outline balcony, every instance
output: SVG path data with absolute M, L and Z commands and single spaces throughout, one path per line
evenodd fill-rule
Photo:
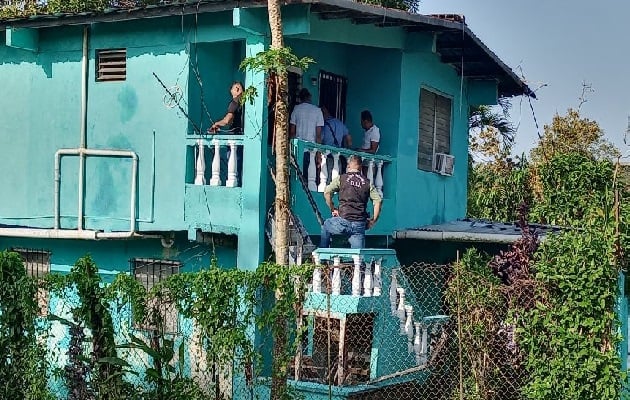
M 308 190 L 318 210 L 322 213 L 323 218 L 329 217 L 329 212 L 322 194 L 329 183 L 336 177 L 343 173 L 341 159 L 354 155 L 362 156 L 364 166 L 364 172 L 384 200 L 393 199 L 395 191 L 393 184 L 395 180 L 395 158 L 385 155 L 373 154 L 309 142 L 299 139 L 292 139 L 292 151 L 298 165 L 299 170 L 303 176 Z M 306 193 L 299 188 L 298 177 L 293 175 L 293 193 L 294 203 L 292 209 L 300 217 L 309 234 L 319 234 L 320 224 L 316 217 Z M 393 223 L 394 207 L 390 202 L 386 202 L 378 223 L 368 234 L 388 234 Z M 304 159 L 309 159 L 308 167 L 305 171 Z M 332 162 L 332 167 L 328 164 Z
M 189 225 L 189 232 L 198 229 L 208 232 L 216 232 L 232 234 L 236 234 L 241 223 L 242 201 L 242 161 L 244 150 L 243 137 L 235 135 L 214 135 L 192 136 L 187 137 L 186 150 L 186 163 L 185 205 L 184 219 Z

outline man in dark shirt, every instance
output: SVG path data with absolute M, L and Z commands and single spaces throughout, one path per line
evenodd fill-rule
M 241 103 L 241 98 L 244 90 L 243 85 L 239 82 L 233 82 L 231 86 L 230 92 L 232 96 L 232 99 L 229 104 L 226 115 L 220 120 L 215 122 L 208 130 L 209 133 L 216 133 L 223 127 L 229 125 L 228 134 L 243 134 L 243 109 Z
M 359 156 L 354 155 L 349 158 L 346 173 L 336 178 L 325 188 L 324 195 L 326 202 L 332 213 L 332 217 L 325 220 L 322 226 L 320 247 L 325 248 L 330 246 L 331 236 L 335 234 L 348 236 L 351 248 L 363 248 L 365 243 L 365 230 L 371 228 L 379 218 L 382 204 L 382 199 L 373 185 L 361 172 L 362 161 Z M 372 200 L 374 207 L 374 216 L 370 220 L 367 210 L 368 199 Z M 339 192 L 339 209 L 335 208 L 332 198 L 334 192 Z

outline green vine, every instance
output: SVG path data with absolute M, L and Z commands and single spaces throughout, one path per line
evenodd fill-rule
M 7 399 L 11 398 L 33 400 L 44 400 L 53 398 L 47 388 L 47 365 L 42 345 L 38 341 L 38 334 L 35 323 L 37 318 L 38 306 L 36 299 L 37 285 L 36 281 L 28 276 L 19 254 L 12 252 L 0 252 L 0 291 L 2 295 L 0 301 L 0 398 Z

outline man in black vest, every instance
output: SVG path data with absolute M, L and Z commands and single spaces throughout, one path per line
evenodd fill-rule
M 326 202 L 332 213 L 332 217 L 325 220 L 322 226 L 320 247 L 330 247 L 331 235 L 347 235 L 351 248 L 363 248 L 365 243 L 365 230 L 371 228 L 379 218 L 382 202 L 382 198 L 368 179 L 361 174 L 362 162 L 361 157 L 354 155 L 349 158 L 346 173 L 336 178 L 325 188 L 324 195 Z M 374 207 L 374 216 L 370 220 L 367 210 L 368 199 L 372 200 Z M 339 192 L 339 209 L 335 208 L 332 198 L 334 192 Z

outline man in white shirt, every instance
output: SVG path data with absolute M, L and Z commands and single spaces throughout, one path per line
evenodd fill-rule
M 373 122 L 372 116 L 370 111 L 365 110 L 361 112 L 361 127 L 365 130 L 364 135 L 362 147 L 357 150 L 369 153 L 374 154 L 376 153 L 379 147 L 380 139 L 380 130 Z
M 322 143 L 322 136 L 321 132 L 324 125 L 323 115 L 321 109 L 310 102 L 312 98 L 310 93 L 307 88 L 302 88 L 298 95 L 300 103 L 294 107 L 293 111 L 290 118 L 290 135 L 292 138 L 296 137 L 306 141 L 318 143 Z

